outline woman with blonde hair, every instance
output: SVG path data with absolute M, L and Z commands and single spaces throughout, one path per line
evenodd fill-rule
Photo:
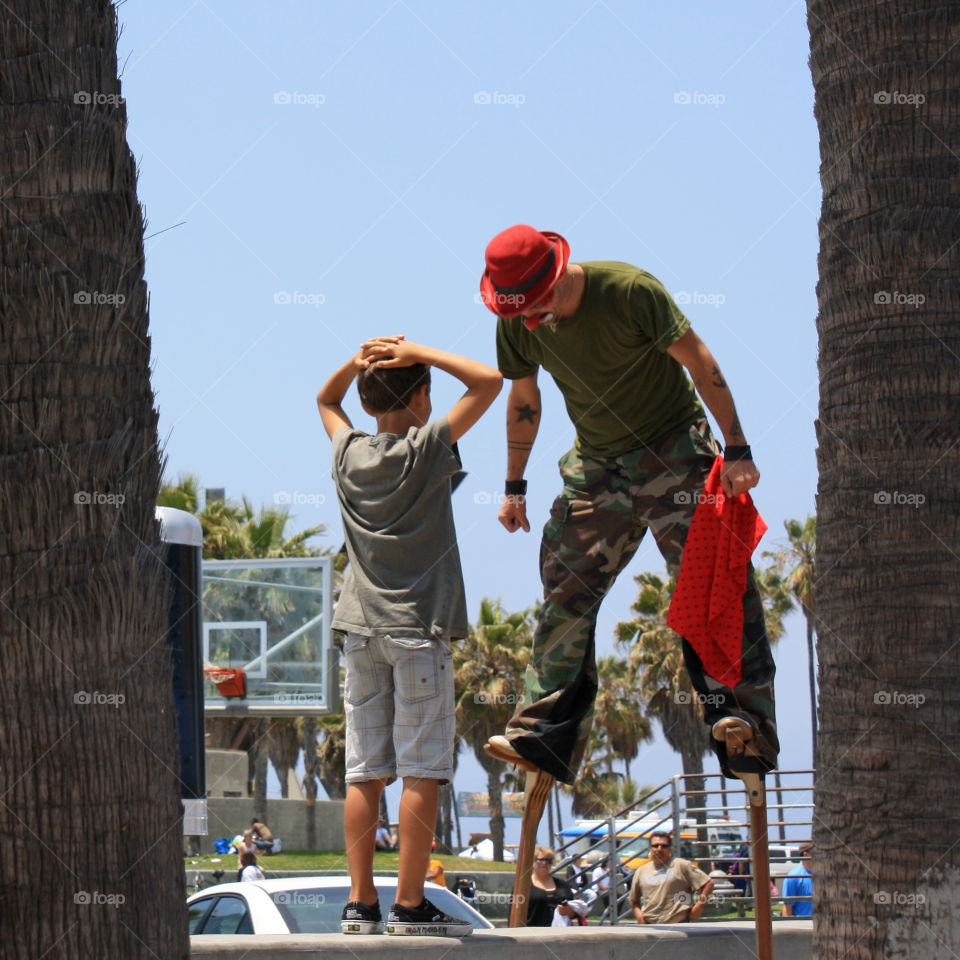
M 579 924 L 581 915 L 586 912 L 586 904 L 575 899 L 575 891 L 563 878 L 552 876 L 551 871 L 555 858 L 555 852 L 550 847 L 538 846 L 535 850 L 534 868 L 531 883 L 527 919 L 527 926 L 540 926 L 566 925 L 572 921 Z

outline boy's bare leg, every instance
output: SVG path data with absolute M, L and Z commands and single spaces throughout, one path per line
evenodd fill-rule
M 351 880 L 349 901 L 359 901 L 369 906 L 377 903 L 378 896 L 373 879 L 373 865 L 376 831 L 378 825 L 380 796 L 388 781 L 383 779 L 348 783 L 344 808 L 344 818 L 347 862 Z
M 435 831 L 438 802 L 439 780 L 411 777 L 404 777 L 399 813 L 400 860 L 396 903 L 406 907 L 419 907 L 424 897 L 424 882 L 429 862 L 431 846 Z

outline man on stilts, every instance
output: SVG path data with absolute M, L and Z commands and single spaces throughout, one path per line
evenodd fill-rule
M 738 419 L 732 395 L 713 356 L 661 284 L 644 270 L 619 262 L 570 263 L 566 239 L 520 224 L 498 234 L 488 245 L 480 293 L 497 317 L 498 367 L 511 382 L 507 420 L 508 461 L 504 503 L 498 517 L 508 531 L 528 530 L 523 474 L 539 427 L 541 407 L 537 376 L 541 366 L 555 378 L 576 431 L 576 444 L 559 462 L 563 484 L 544 529 L 540 555 L 544 601 L 525 678 L 525 696 L 503 735 L 490 738 L 486 752 L 541 777 L 532 787 L 539 798 L 556 779 L 570 784 L 578 772 L 591 725 L 597 688 L 594 633 L 599 604 L 650 528 L 672 576 L 678 574 L 693 516 L 720 450 L 706 420 L 700 397 L 723 430 L 726 445 L 718 481 L 724 495 L 735 499 L 755 486 L 760 478 Z M 774 711 L 774 667 L 752 568 L 746 563 L 738 670 L 721 679 L 710 675 L 695 648 L 683 639 L 687 671 L 702 700 L 724 774 L 762 783 L 762 774 L 776 765 L 778 749 Z

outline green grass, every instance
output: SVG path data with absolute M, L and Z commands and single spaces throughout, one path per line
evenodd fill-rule
M 320 870 L 338 872 L 347 872 L 345 851 L 302 851 L 292 850 L 258 858 L 258 865 L 267 873 L 280 870 L 289 871 L 311 871 Z M 439 855 L 447 873 L 485 871 L 495 870 L 509 872 L 514 872 L 514 864 L 491 862 L 453 856 Z M 238 855 L 205 854 L 199 857 L 185 857 L 184 864 L 187 870 L 206 870 L 223 869 L 225 873 L 236 872 L 238 868 Z M 375 852 L 374 871 L 397 871 L 399 864 L 399 854 L 394 852 Z

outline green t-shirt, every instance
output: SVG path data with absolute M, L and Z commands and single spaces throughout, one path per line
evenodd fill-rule
M 561 392 L 577 434 L 576 449 L 582 455 L 603 459 L 622 455 L 704 417 L 704 410 L 682 365 L 665 352 L 691 326 L 669 294 L 651 274 L 628 264 L 616 262 L 588 262 L 580 264 L 586 276 L 582 300 L 574 316 L 561 319 L 553 328 L 543 324 L 533 331 L 526 330 L 520 317 L 499 318 L 497 329 L 498 368 L 508 380 L 532 376 L 540 365 L 551 374 Z

